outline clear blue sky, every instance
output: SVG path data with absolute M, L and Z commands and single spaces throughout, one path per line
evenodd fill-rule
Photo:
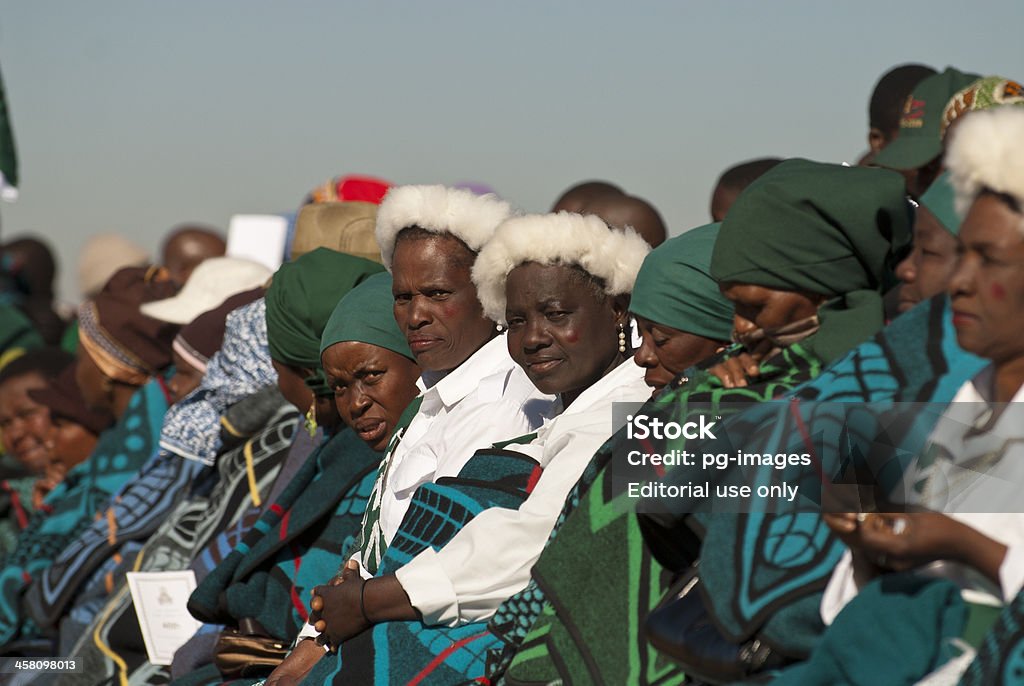
M 401 183 L 483 181 L 523 210 L 545 211 L 562 189 L 582 178 L 610 179 L 658 206 L 675 234 L 707 221 L 710 186 L 723 168 L 743 159 L 770 154 L 853 162 L 865 148 L 867 97 L 877 77 L 893 64 L 914 61 L 1024 79 L 1024 1 L 960 2 L 933 0 L 850 2 L 810 0 L 615 2 L 449 2 L 382 2 L 231 0 L 165 2 L 0 0 L 0 59 L 21 162 L 21 198 L 0 208 L 4 236 L 36 231 L 55 243 L 63 267 L 62 294 L 74 299 L 77 251 L 91 232 L 123 231 L 154 252 L 168 227 L 192 219 L 226 228 L 230 214 L 291 211 L 310 188 L 335 174 L 370 173 Z

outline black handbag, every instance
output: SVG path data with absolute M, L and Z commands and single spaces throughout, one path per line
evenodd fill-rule
M 788 660 L 772 650 L 764 641 L 756 637 L 741 643 L 730 640 L 719 630 L 705 604 L 698 568 L 696 564 L 683 573 L 659 604 L 648 616 L 645 624 L 648 640 L 659 651 L 679 663 L 687 677 L 711 684 L 722 684 L 751 678 L 761 672 L 783 666 Z

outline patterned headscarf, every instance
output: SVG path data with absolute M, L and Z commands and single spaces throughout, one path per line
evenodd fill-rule
M 998 76 L 989 76 L 978 80 L 954 94 L 946 106 L 940 122 L 940 136 L 944 139 L 951 124 L 966 113 L 1004 105 L 1024 105 L 1024 86 L 1017 82 Z
M 159 444 L 162 450 L 212 466 L 222 446 L 220 435 L 222 414 L 229 406 L 269 385 L 276 384 L 277 376 L 271 362 L 267 340 L 266 301 L 262 298 L 233 312 L 227 316 L 223 345 L 211 358 L 205 375 L 199 387 L 169 409 L 165 417 Z
M 177 289 L 163 269 L 152 267 L 129 267 L 117 272 L 94 299 L 83 303 L 79 309 L 79 341 L 105 375 L 122 383 L 139 386 L 160 370 L 171 364 L 171 344 L 179 326 L 151 318 L 142 314 L 139 307 L 145 303 L 173 296 Z

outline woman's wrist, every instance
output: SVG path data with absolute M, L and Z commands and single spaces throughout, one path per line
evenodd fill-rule
M 411 621 L 419 618 L 419 614 L 412 606 L 408 596 L 395 575 L 388 575 L 383 577 L 377 577 L 366 581 L 361 591 L 361 608 L 364 620 L 371 625 L 391 621 Z

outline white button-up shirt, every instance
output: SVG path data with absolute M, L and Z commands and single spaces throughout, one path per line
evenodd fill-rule
M 428 373 L 420 381 L 422 403 L 393 452 L 384 458 L 388 461 L 387 482 L 381 492 L 380 519 L 381 532 L 388 544 L 392 541 L 407 511 L 417 486 L 448 476 L 456 476 L 479 447 L 534 432 L 556 410 L 557 400 L 540 392 L 509 355 L 505 336 L 501 335 L 488 342 L 456 369 L 434 381 Z M 316 636 L 317 632 L 307 623 L 300 633 L 300 638 Z M 361 575 L 370 578 L 357 552 L 352 558 L 360 563 Z
M 1008 511 L 1020 506 L 1019 495 L 1024 478 L 1024 387 L 1018 390 L 1002 415 L 990 426 L 978 429 L 979 414 L 992 402 L 993 366 L 988 366 L 961 387 L 928 438 L 929 449 L 943 457 L 921 467 L 910 467 L 903 481 L 906 487 L 905 500 L 944 512 L 1008 548 L 999 570 L 1000 582 L 998 586 L 974 569 L 956 562 L 937 561 L 918 569 L 921 574 L 947 579 L 960 586 L 966 600 L 988 604 L 1010 603 L 1024 585 L 1024 514 Z M 832 574 L 821 603 L 821 614 L 824 622 L 829 625 L 859 590 L 854 578 L 851 552 L 846 551 Z M 979 464 L 988 457 L 996 457 L 997 461 Z
M 491 508 L 477 515 L 440 550 L 425 549 L 396 573 L 413 606 L 422 613 L 425 623 L 452 625 L 488 619 L 508 597 L 525 588 L 530 578 L 530 571 L 540 555 L 569 493 L 598 449 L 619 427 L 613 422 L 613 402 L 644 402 L 650 397 L 650 389 L 644 381 L 644 370 L 629 359 L 582 393 L 561 415 L 545 423 L 532 443 L 510 448 L 535 458 L 544 469 L 534 489 L 518 510 Z M 503 439 L 516 437 L 511 433 Z

